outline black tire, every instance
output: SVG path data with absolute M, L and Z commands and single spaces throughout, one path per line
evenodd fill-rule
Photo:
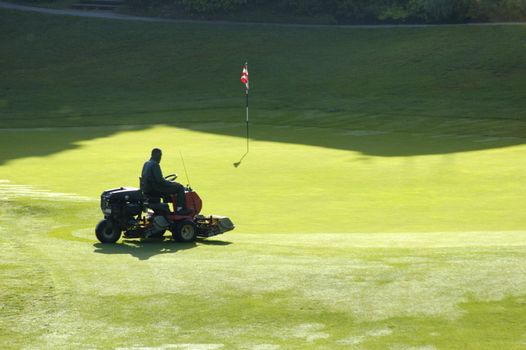
M 102 243 L 114 243 L 118 241 L 121 235 L 121 231 L 115 228 L 111 221 L 106 219 L 102 219 L 104 220 L 100 221 L 95 230 L 97 239 Z
M 173 232 L 173 239 L 179 242 L 185 242 L 183 243 L 193 242 L 196 240 L 197 232 L 197 227 L 194 222 L 187 220 L 177 223 L 175 232 Z

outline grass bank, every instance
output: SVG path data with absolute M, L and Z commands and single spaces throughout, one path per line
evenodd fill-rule
M 444 119 L 524 119 L 522 93 L 525 89 L 523 61 L 525 28 L 519 27 L 456 27 L 383 29 L 317 28 L 294 28 L 246 25 L 140 23 L 60 17 L 1 11 L 1 50 L 11 53 L 2 57 L 1 121 L 11 126 L 99 125 L 109 123 L 118 124 L 141 120 L 146 123 L 189 120 L 198 122 L 200 118 L 233 121 L 239 117 L 237 110 L 243 101 L 239 75 L 241 65 L 248 60 L 252 79 L 252 102 L 255 120 L 267 123 L 297 121 L 304 124 L 347 126 L 350 120 L 397 117 L 427 117 L 437 125 Z

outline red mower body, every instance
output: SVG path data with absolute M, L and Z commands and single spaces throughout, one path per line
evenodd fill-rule
M 198 194 L 191 190 L 185 193 L 185 202 L 186 208 L 191 212 L 186 215 L 179 215 L 175 214 L 175 210 L 178 206 L 177 203 L 177 196 L 174 194 L 171 196 L 172 202 L 171 202 L 174 209 L 171 213 L 171 217 L 174 221 L 186 219 L 192 219 L 200 213 L 202 208 L 202 201 Z

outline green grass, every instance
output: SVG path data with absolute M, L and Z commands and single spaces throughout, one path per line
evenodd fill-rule
M 51 17 L 1 11 L 1 49 L 11 55 L 2 55 L 2 120 L 13 125 L 99 125 L 111 117 L 113 123 L 193 120 L 202 118 L 226 121 L 238 120 L 243 97 L 239 80 L 241 66 L 247 59 L 252 79 L 254 120 L 272 124 L 284 118 L 303 124 L 346 126 L 350 122 L 379 123 L 373 118 L 428 118 L 430 124 L 443 119 L 476 118 L 523 119 L 524 103 L 521 92 L 525 89 L 523 65 L 526 29 L 520 26 L 488 27 L 446 27 L 389 29 L 299 28 L 241 25 L 189 24 L 147 24 L 136 22 Z
M 127 185 L 137 186 L 140 169 L 151 148 L 158 146 L 164 150 L 166 156 L 162 164 L 166 174 L 176 169 L 182 181 L 186 181 L 178 151 L 183 152 L 191 183 L 204 199 L 206 211 L 231 215 L 241 231 L 254 233 L 281 232 L 414 232 L 524 230 L 524 215 L 522 211 L 526 206 L 524 189 L 519 179 L 524 178 L 524 146 L 518 146 L 459 153 L 416 156 L 369 156 L 356 151 L 264 141 L 253 141 L 250 152 L 238 169 L 233 166 L 245 152 L 245 139 L 219 135 L 235 128 L 228 124 L 200 124 L 202 132 L 165 126 L 127 130 L 104 128 L 112 136 L 101 136 L 99 128 L 40 130 L 16 130 L 0 131 L 0 145 L 5 159 L 26 153 L 24 158 L 10 161 L 0 169 L 0 178 L 57 192 L 74 193 L 96 199 L 103 189 Z M 378 135 L 354 136 L 335 129 L 298 130 L 288 127 L 256 127 L 255 136 L 273 133 L 286 133 L 299 139 L 328 138 L 341 142 L 365 142 L 395 145 L 402 137 L 407 147 L 425 148 L 434 143 L 454 144 L 458 139 L 452 136 L 439 135 L 435 138 L 392 133 Z M 499 141 L 489 141 L 484 137 L 461 138 L 463 143 L 498 145 Z M 80 139 L 67 149 L 54 149 L 74 139 Z M 94 212 L 100 211 L 95 205 Z
M 0 344 L 7 349 L 293 349 L 523 349 L 526 345 L 525 213 L 526 208 L 523 79 L 524 29 L 517 27 L 455 27 L 383 30 L 133 23 L 39 16 L 0 10 L 0 55 L 0 247 Z M 103 190 L 123 185 L 137 185 L 140 167 L 153 146 L 164 149 L 163 169 L 167 174 L 175 170 L 186 183 L 178 152 L 182 151 L 192 184 L 204 201 L 203 213 L 226 214 L 236 223 L 236 230 L 219 237 L 190 244 L 122 240 L 116 245 L 97 244 L 93 230 L 101 215 L 97 198 Z M 251 61 L 253 122 L 250 152 L 236 169 L 233 165 L 245 153 L 243 94 L 238 81 L 244 59 Z

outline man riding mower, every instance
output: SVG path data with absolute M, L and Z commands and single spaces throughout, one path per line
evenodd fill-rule
M 101 209 L 104 215 L 104 219 L 100 221 L 95 230 L 98 240 L 103 243 L 114 243 L 118 241 L 124 231 L 124 238 L 162 238 L 167 230 L 171 231 L 173 239 L 180 242 L 193 242 L 197 236 L 204 237 L 211 237 L 234 229 L 235 227 L 229 218 L 221 216 L 211 215 L 207 216 L 199 214 L 202 207 L 202 202 L 198 194 L 190 188 L 169 180 L 175 180 L 176 174 L 163 177 L 159 164 L 162 156 L 161 149 L 154 149 L 150 160 L 144 164 L 140 180 L 141 188 L 123 187 L 104 191 L 101 196 Z
M 173 194 L 176 194 L 180 199 L 176 208 L 176 214 L 185 215 L 190 213 L 186 206 L 184 199 L 185 188 L 180 183 L 174 182 L 177 176 L 174 174 L 167 177 L 168 179 L 164 178 L 160 167 L 160 163 L 162 156 L 162 151 L 155 147 L 151 152 L 151 159 L 144 163 L 140 180 L 140 188 L 143 194 L 153 200 L 163 197 L 167 199 Z M 169 179 L 173 179 L 172 181 L 167 180 Z

